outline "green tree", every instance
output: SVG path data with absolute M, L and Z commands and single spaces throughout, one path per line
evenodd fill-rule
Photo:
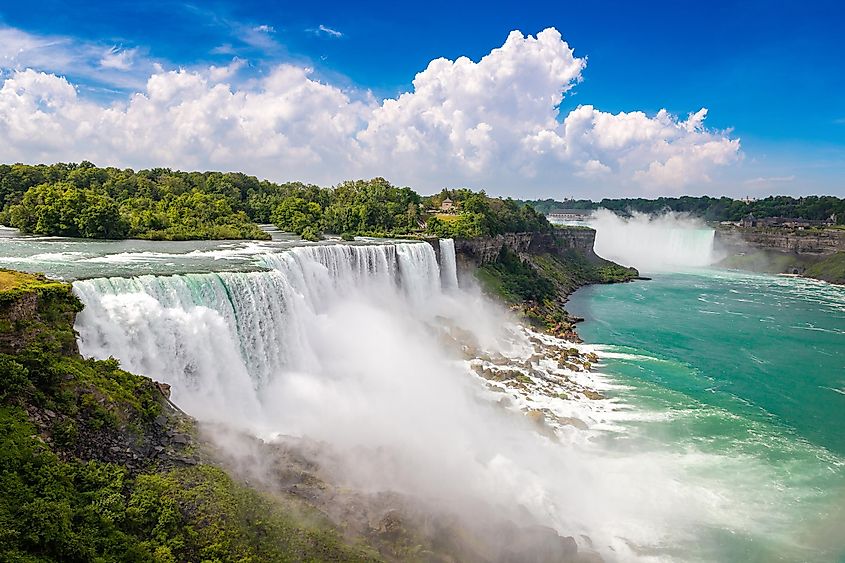
M 307 227 L 314 233 L 319 232 L 322 215 L 322 209 L 318 203 L 313 202 L 309 202 L 300 197 L 290 197 L 284 200 L 276 208 L 271 217 L 274 224 L 280 229 L 284 231 L 296 233 L 301 235 Z

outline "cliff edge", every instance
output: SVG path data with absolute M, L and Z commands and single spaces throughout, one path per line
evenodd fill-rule
M 716 250 L 725 256 L 718 265 L 723 267 L 741 269 L 766 273 L 781 273 L 796 274 L 838 284 L 845 284 L 845 228 L 812 228 L 808 229 L 779 227 L 744 227 L 722 226 L 716 232 Z
M 594 247 L 596 231 L 586 227 L 558 226 L 552 232 L 518 233 L 468 239 L 455 239 L 456 258 L 461 276 L 474 275 L 487 292 L 503 300 L 528 323 L 559 337 L 579 341 L 574 324 L 581 320 L 569 315 L 565 307 L 568 297 L 577 289 L 589 284 L 626 282 L 639 278 L 638 271 L 601 258 L 595 254 Z

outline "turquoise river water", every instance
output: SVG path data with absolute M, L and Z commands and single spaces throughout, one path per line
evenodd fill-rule
M 687 460 L 689 480 L 707 484 L 720 525 L 713 528 L 710 540 L 699 555 L 723 561 L 844 561 L 845 531 L 845 288 L 804 279 L 705 269 L 688 272 L 655 274 L 652 281 L 582 288 L 572 297 L 568 309 L 587 320 L 578 327 L 584 341 L 601 344 L 606 356 L 602 370 L 622 386 L 613 394 L 645 415 L 629 423 L 629 432 L 613 438 L 618 448 L 648 444 Z M 654 495 L 672 495 L 670 489 Z
M 587 320 L 577 329 L 588 347 L 600 353 L 598 388 L 609 400 L 533 398 L 564 416 L 584 419 L 591 430 L 561 429 L 562 443 L 544 442 L 521 457 L 492 456 L 532 442 L 502 426 L 488 443 L 479 440 L 491 427 L 487 414 L 472 419 L 477 400 L 447 408 L 463 388 L 426 345 L 420 344 L 437 302 L 456 318 L 465 303 L 469 326 L 480 331 L 500 317 L 475 304 L 471 291 L 455 301 L 455 270 L 441 272 L 426 245 L 388 249 L 389 241 L 360 241 L 355 251 L 336 242 L 314 248 L 278 232 L 267 242 L 223 241 L 180 243 L 93 241 L 18 236 L 15 231 L 0 228 L 0 267 L 37 271 L 76 282 L 76 290 L 87 306 L 77 323 L 83 350 L 95 357 L 117 356 L 129 369 L 171 382 L 190 412 L 266 414 L 297 414 L 292 420 L 323 439 L 397 440 L 400 446 L 420 443 L 419 458 L 441 471 L 444 451 L 464 452 L 450 469 L 459 478 L 478 464 L 487 497 L 512 483 L 521 501 L 561 515 L 561 530 L 585 529 L 580 545 L 594 545 L 607 561 L 845 561 L 845 288 L 803 279 L 671 266 L 682 273 L 656 273 L 651 281 L 583 288 L 573 295 L 567 308 Z M 623 245 L 631 231 L 612 217 L 612 225 L 598 227 L 597 249 L 602 255 L 646 269 L 667 257 L 694 265 L 711 262 L 712 230 L 642 231 L 639 244 Z M 321 376 L 306 385 L 301 375 L 280 380 L 276 387 L 266 383 L 291 362 Z M 381 436 L 411 412 L 414 432 Z M 335 393 L 308 391 L 326 383 L 351 385 Z M 341 377 L 357 365 L 368 378 Z M 365 345 L 369 333 L 377 340 L 373 355 Z M 200 386 L 178 385 L 203 374 Z M 396 290 L 397 263 L 404 290 Z M 386 359 L 384 341 L 395 351 Z M 534 471 L 534 487 L 524 485 Z

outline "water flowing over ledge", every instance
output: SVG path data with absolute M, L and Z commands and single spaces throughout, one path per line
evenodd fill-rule
M 576 503 L 561 476 L 580 467 L 558 441 L 586 444 L 586 433 L 578 429 L 615 416 L 615 403 L 586 397 L 604 381 L 584 371 L 571 354 L 560 366 L 557 356 L 572 348 L 567 343 L 522 329 L 477 292 L 458 290 L 451 241 L 441 241 L 441 269 L 430 244 L 400 243 L 393 245 L 314 245 L 262 257 L 270 271 L 90 279 L 76 282 L 73 289 L 86 306 L 77 319 L 80 350 L 86 357 L 117 357 L 125 368 L 172 384 L 174 401 L 201 420 L 223 423 L 269 438 L 281 434 L 308 436 L 350 453 L 344 476 L 364 489 L 395 490 L 439 500 L 444 506 L 465 507 L 483 500 L 517 521 L 530 517 L 569 535 L 577 530 L 605 543 L 614 541 L 605 520 L 559 509 Z M 617 469 L 595 476 L 603 480 L 619 474 Z M 361 460 L 361 447 L 371 452 Z
M 576 345 L 517 326 L 505 312 L 456 279 L 453 245 L 440 241 L 441 267 L 430 244 L 312 245 L 261 256 L 268 271 L 93 279 L 76 282 L 73 289 L 87 307 L 76 318 L 82 355 L 119 358 L 125 368 L 172 384 L 174 401 L 199 420 L 223 423 L 271 440 L 282 434 L 305 436 L 328 444 L 339 454 L 349 486 L 370 491 L 397 491 L 432 500 L 469 518 L 478 518 L 479 505 L 512 521 L 549 526 L 565 535 L 575 535 L 583 548 L 591 545 L 608 560 L 708 558 L 704 546 L 718 546 L 711 538 L 730 528 L 755 539 L 772 530 L 771 515 L 761 511 L 755 488 L 721 489 L 717 470 L 726 460 L 695 449 L 682 455 L 638 438 L 636 426 L 664 414 L 638 410 L 601 394 L 619 389 L 618 385 L 578 363 L 597 347 Z

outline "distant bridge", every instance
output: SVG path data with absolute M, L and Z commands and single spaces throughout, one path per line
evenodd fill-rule
M 559 210 L 554 210 L 545 215 L 549 219 L 554 219 L 564 221 L 584 221 L 589 218 L 593 211 L 588 209 L 563 209 Z

